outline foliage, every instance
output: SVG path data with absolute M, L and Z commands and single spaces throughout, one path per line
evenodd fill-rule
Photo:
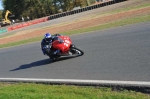
M 95 0 L 87 0 L 88 5 L 91 5 L 95 3 Z
M 2 19 L 2 15 L 3 11 L 1 9 L 0 11 L 0 21 Z
M 43 17 L 49 15 L 55 14 L 60 12 L 61 11 L 66 11 L 71 10 L 75 7 L 79 7 L 77 6 L 83 7 L 87 5 L 86 2 L 88 0 L 3 0 L 3 5 L 4 7 L 3 18 L 5 14 L 6 9 L 7 10 L 8 10 L 13 13 L 16 17 L 17 18 L 25 17 L 29 16 L 32 19 Z

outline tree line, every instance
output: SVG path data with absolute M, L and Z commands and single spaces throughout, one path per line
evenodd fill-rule
M 76 7 L 81 7 L 81 8 L 89 5 L 90 4 L 95 3 L 95 0 L 3 0 L 2 3 L 3 1 L 3 6 L 4 8 L 2 16 L 4 17 L 6 10 L 8 10 L 15 15 L 15 18 L 20 19 L 18 18 L 29 16 L 31 20 L 32 19 L 39 18 L 55 14 L 67 11 L 69 11 Z

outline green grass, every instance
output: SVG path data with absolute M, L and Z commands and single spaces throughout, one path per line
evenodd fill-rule
M 150 21 L 150 15 L 146 15 L 144 16 L 138 16 L 133 18 L 129 18 L 121 20 L 120 20 L 113 22 L 108 23 L 96 26 L 95 26 L 89 28 L 85 28 L 76 30 L 69 31 L 61 34 L 71 35 L 72 34 L 84 33 L 98 30 L 101 30 L 114 27 L 128 25 L 129 24 L 133 24 L 137 23 L 142 22 Z
M 109 15 L 116 14 L 122 12 L 126 12 L 126 11 L 139 9 L 143 8 L 150 7 L 150 2 L 141 4 L 140 3 L 134 6 L 129 6 L 125 8 L 121 8 L 110 11 L 108 11 L 96 14 L 91 16 L 91 18 L 93 18 L 99 16 L 101 16 L 99 17 Z
M 150 15 L 146 15 L 144 16 L 140 16 L 124 19 L 113 22 L 108 23 L 96 26 L 85 28 L 75 30 L 59 33 L 65 35 L 70 35 L 82 33 L 87 33 L 92 31 L 101 30 L 114 27 L 128 25 L 128 24 L 132 24 L 142 22 L 150 21 Z M 1 44 L 0 47 L 1 48 L 13 46 L 24 44 L 25 44 L 33 42 L 39 41 L 41 40 L 43 36 L 40 36 L 40 37 L 29 39 L 16 42 L 5 44 Z
M 140 3 L 135 6 L 130 6 L 126 8 L 118 9 L 112 12 L 118 12 L 125 11 L 138 9 L 148 7 L 150 6 L 150 2 L 142 4 L 140 4 Z
M 118 91 L 112 91 L 112 89 L 110 88 L 91 87 L 75 86 L 57 85 L 53 85 L 35 84 L 25 84 L 21 83 L 15 84 L 2 84 L 1 82 L 0 87 L 0 99 L 149 99 L 150 97 L 149 95 L 146 95 L 144 94 L 131 91 L 123 90 L 125 91 L 116 92 Z
M 6 44 L 1 44 L 0 47 L 1 48 L 9 47 L 14 46 L 25 44 L 27 44 L 33 42 L 39 41 L 43 38 L 41 37 L 36 37 L 38 38 L 33 38 L 29 39 L 16 42 L 14 42 Z
M 133 10 L 147 7 L 150 7 L 150 2 L 142 4 L 138 4 L 135 6 L 130 6 L 126 8 L 118 9 L 115 10 L 110 12 L 111 13 L 116 13 L 124 11 Z

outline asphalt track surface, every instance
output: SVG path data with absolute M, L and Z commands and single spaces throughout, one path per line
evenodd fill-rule
M 150 82 L 150 72 L 149 74 L 150 66 L 150 30 L 149 25 L 150 27 L 150 21 L 145 23 L 135 24 L 134 25 L 122 26 L 114 28 L 82 34 L 74 35 L 70 36 L 74 44 L 86 53 L 82 56 L 74 58 L 62 58 L 55 62 L 51 62 L 48 57 L 43 55 L 40 49 L 40 42 L 13 47 L 0 49 L 0 78 L 26 78 L 49 79 L 70 79 L 93 80 L 100 80 L 123 81 L 141 81 Z

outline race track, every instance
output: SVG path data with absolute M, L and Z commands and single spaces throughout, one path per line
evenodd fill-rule
M 128 81 L 145 81 L 150 82 L 150 72 L 149 74 L 150 66 L 150 30 L 149 25 L 150 27 L 150 22 L 145 22 L 147 23 L 143 23 L 125 26 L 118 27 L 105 30 L 101 31 L 97 31 L 89 33 L 70 36 L 74 44 L 85 52 L 83 56 L 75 58 L 62 58 L 58 61 L 53 63 L 48 59 L 48 57 L 43 55 L 40 49 L 40 42 L 18 46 L 16 47 L 6 48 L 0 49 L 0 78 L 34 78 L 57 79 L 71 79 L 94 80 L 105 80 Z

